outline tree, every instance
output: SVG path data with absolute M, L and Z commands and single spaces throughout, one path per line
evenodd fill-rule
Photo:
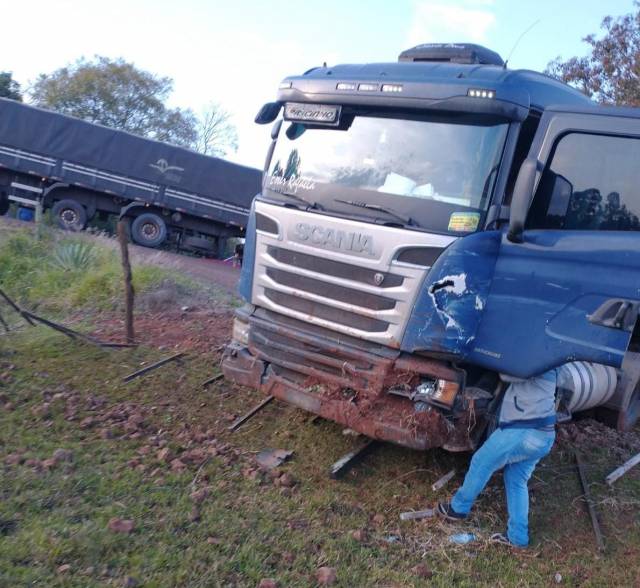
M 30 94 L 33 104 L 95 123 L 183 146 L 190 147 L 198 140 L 197 120 L 192 111 L 176 108 L 167 108 L 166 102 L 173 88 L 173 81 L 167 77 L 162 77 L 140 69 L 120 58 L 114 60 L 97 55 L 91 62 L 83 58 L 49 74 L 41 74 L 32 86 Z
M 7 98 L 18 101 L 22 101 L 22 97 L 19 83 L 12 79 L 12 72 L 0 72 L 0 97 Z
M 616 18 L 609 16 L 605 17 L 601 24 L 604 34 L 600 39 L 593 34 L 582 39 L 591 47 L 590 55 L 582 57 L 573 57 L 566 61 L 558 57 L 548 64 L 546 73 L 575 86 L 598 102 L 632 106 L 640 106 L 640 3 L 636 0 L 634 4 L 638 11 Z
M 231 152 L 235 152 L 238 147 L 238 138 L 236 129 L 231 120 L 231 115 L 218 104 L 213 101 L 202 113 L 197 123 L 198 138 L 194 145 L 194 149 L 206 155 L 220 156 L 224 156 Z

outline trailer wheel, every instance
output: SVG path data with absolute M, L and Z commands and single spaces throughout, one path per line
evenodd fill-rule
M 134 219 L 131 228 L 132 239 L 140 245 L 148 247 L 158 247 L 164 242 L 167 236 L 167 229 L 164 220 L 159 216 L 153 213 L 144 213 Z
M 52 208 L 52 213 L 59 227 L 66 230 L 79 231 L 85 228 L 87 221 L 87 213 L 85 207 L 76 201 L 71 199 L 65 199 L 55 202 Z

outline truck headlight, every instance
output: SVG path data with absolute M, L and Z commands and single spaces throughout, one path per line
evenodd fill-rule
M 232 330 L 232 341 L 238 343 L 244 346 L 248 346 L 249 340 L 249 326 L 248 322 L 243 321 L 238 319 L 239 318 L 234 318 Z
M 458 382 L 440 379 L 435 380 L 426 380 L 417 386 L 414 399 L 419 400 L 450 409 L 453 405 L 457 394 L 459 390 L 459 386 Z

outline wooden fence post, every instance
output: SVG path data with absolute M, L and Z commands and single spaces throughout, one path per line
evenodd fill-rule
M 130 344 L 135 342 L 133 315 L 134 297 L 134 290 L 132 282 L 132 275 L 129 257 L 127 229 L 125 219 L 118 220 L 117 229 L 118 240 L 120 245 L 121 259 L 124 277 L 125 293 L 125 318 L 126 342 Z

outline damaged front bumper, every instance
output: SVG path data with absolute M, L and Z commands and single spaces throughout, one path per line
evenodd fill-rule
M 452 451 L 473 450 L 476 444 L 474 432 L 476 421 L 474 402 L 464 391 L 465 373 L 444 361 L 403 353 L 385 346 L 356 339 L 259 308 L 245 307 L 237 312 L 237 324 L 234 328 L 235 339 L 226 347 L 221 366 L 225 377 L 239 384 L 258 389 L 264 393 L 349 428 L 369 437 L 421 450 L 439 446 Z M 430 401 L 416 391 L 424 381 L 434 390 L 454 390 L 455 398 L 438 398 L 436 391 Z M 442 402 L 450 402 L 451 406 L 445 408 Z

